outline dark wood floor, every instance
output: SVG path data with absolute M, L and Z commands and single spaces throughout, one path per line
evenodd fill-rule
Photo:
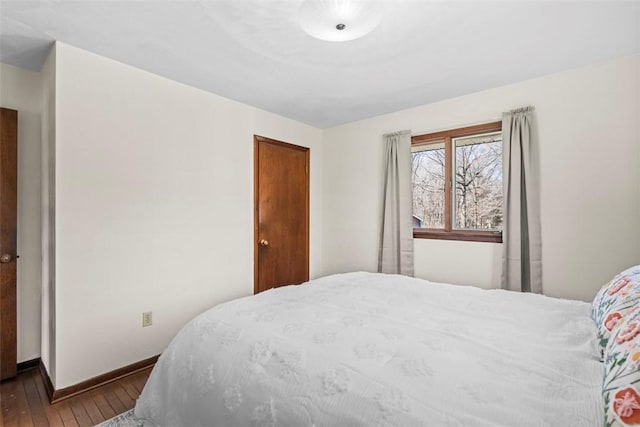
M 132 375 L 52 405 L 48 401 L 44 385 L 38 369 L 34 368 L 20 373 L 15 379 L 2 382 L 0 386 L 0 398 L 1 402 L 0 427 L 20 427 L 24 426 L 35 427 L 91 427 L 118 414 L 133 408 L 151 371 L 149 368 Z

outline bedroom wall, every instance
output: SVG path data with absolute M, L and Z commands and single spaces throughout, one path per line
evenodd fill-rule
M 42 299 L 41 310 L 42 314 L 41 359 L 54 385 L 56 381 L 56 342 L 55 337 L 56 325 L 55 270 L 55 174 L 56 118 L 56 48 L 54 44 L 50 50 L 48 57 L 41 71 L 42 79 L 42 116 L 41 137 L 42 141 L 41 162 L 41 229 L 42 273 L 41 277 L 42 289 Z
M 17 264 L 17 357 L 18 363 L 40 357 L 41 305 L 41 281 L 40 202 L 41 104 L 41 74 L 5 64 L 0 63 L 0 106 L 18 111 L 18 201 L 17 252 L 20 257 Z
M 58 42 L 56 64 L 56 142 L 55 146 L 56 300 L 56 389 L 71 385 L 94 376 L 160 353 L 185 322 L 214 304 L 253 293 L 253 134 L 258 134 L 311 148 L 311 277 L 321 275 L 322 132 L 318 129 L 208 93 Z M 142 312 L 153 311 L 153 326 L 141 328 Z
M 418 134 L 500 119 L 502 111 L 528 105 L 535 106 L 540 138 L 541 208 L 544 292 L 550 296 L 591 300 L 601 285 L 622 269 L 640 262 L 640 94 L 639 90 L 640 56 L 636 56 L 559 73 L 325 130 L 323 138 L 324 172 L 324 223 L 323 259 L 326 273 L 360 270 L 374 271 L 377 266 L 382 134 L 407 128 Z M 416 277 L 459 284 L 472 284 L 487 288 L 499 287 L 501 244 L 414 239 Z

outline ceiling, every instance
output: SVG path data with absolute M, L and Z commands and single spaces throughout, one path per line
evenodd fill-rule
M 640 49 L 640 2 L 595 1 L 418 1 L 386 0 L 382 22 L 371 34 L 354 41 L 335 43 L 316 40 L 302 31 L 297 22 L 298 0 L 108 1 L 13 1 L 1 0 L 0 5 L 0 62 L 39 71 L 53 42 L 57 40 L 178 81 L 321 128 L 325 128 L 588 64 L 637 53 Z

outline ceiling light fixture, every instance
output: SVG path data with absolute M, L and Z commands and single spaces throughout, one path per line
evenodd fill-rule
M 381 21 L 382 13 L 380 2 L 375 0 L 305 0 L 301 5 L 299 11 L 299 21 L 302 28 L 306 33 L 320 40 L 336 42 L 353 40 L 361 37 L 373 31 Z

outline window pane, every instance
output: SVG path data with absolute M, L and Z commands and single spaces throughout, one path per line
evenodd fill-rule
M 455 153 L 454 227 L 460 229 L 497 230 L 502 230 L 502 202 L 503 198 L 502 177 L 502 136 L 500 132 L 453 139 L 453 145 Z
M 445 157 L 444 142 L 425 145 L 412 146 L 412 160 L 413 220 L 414 228 L 444 228 Z

